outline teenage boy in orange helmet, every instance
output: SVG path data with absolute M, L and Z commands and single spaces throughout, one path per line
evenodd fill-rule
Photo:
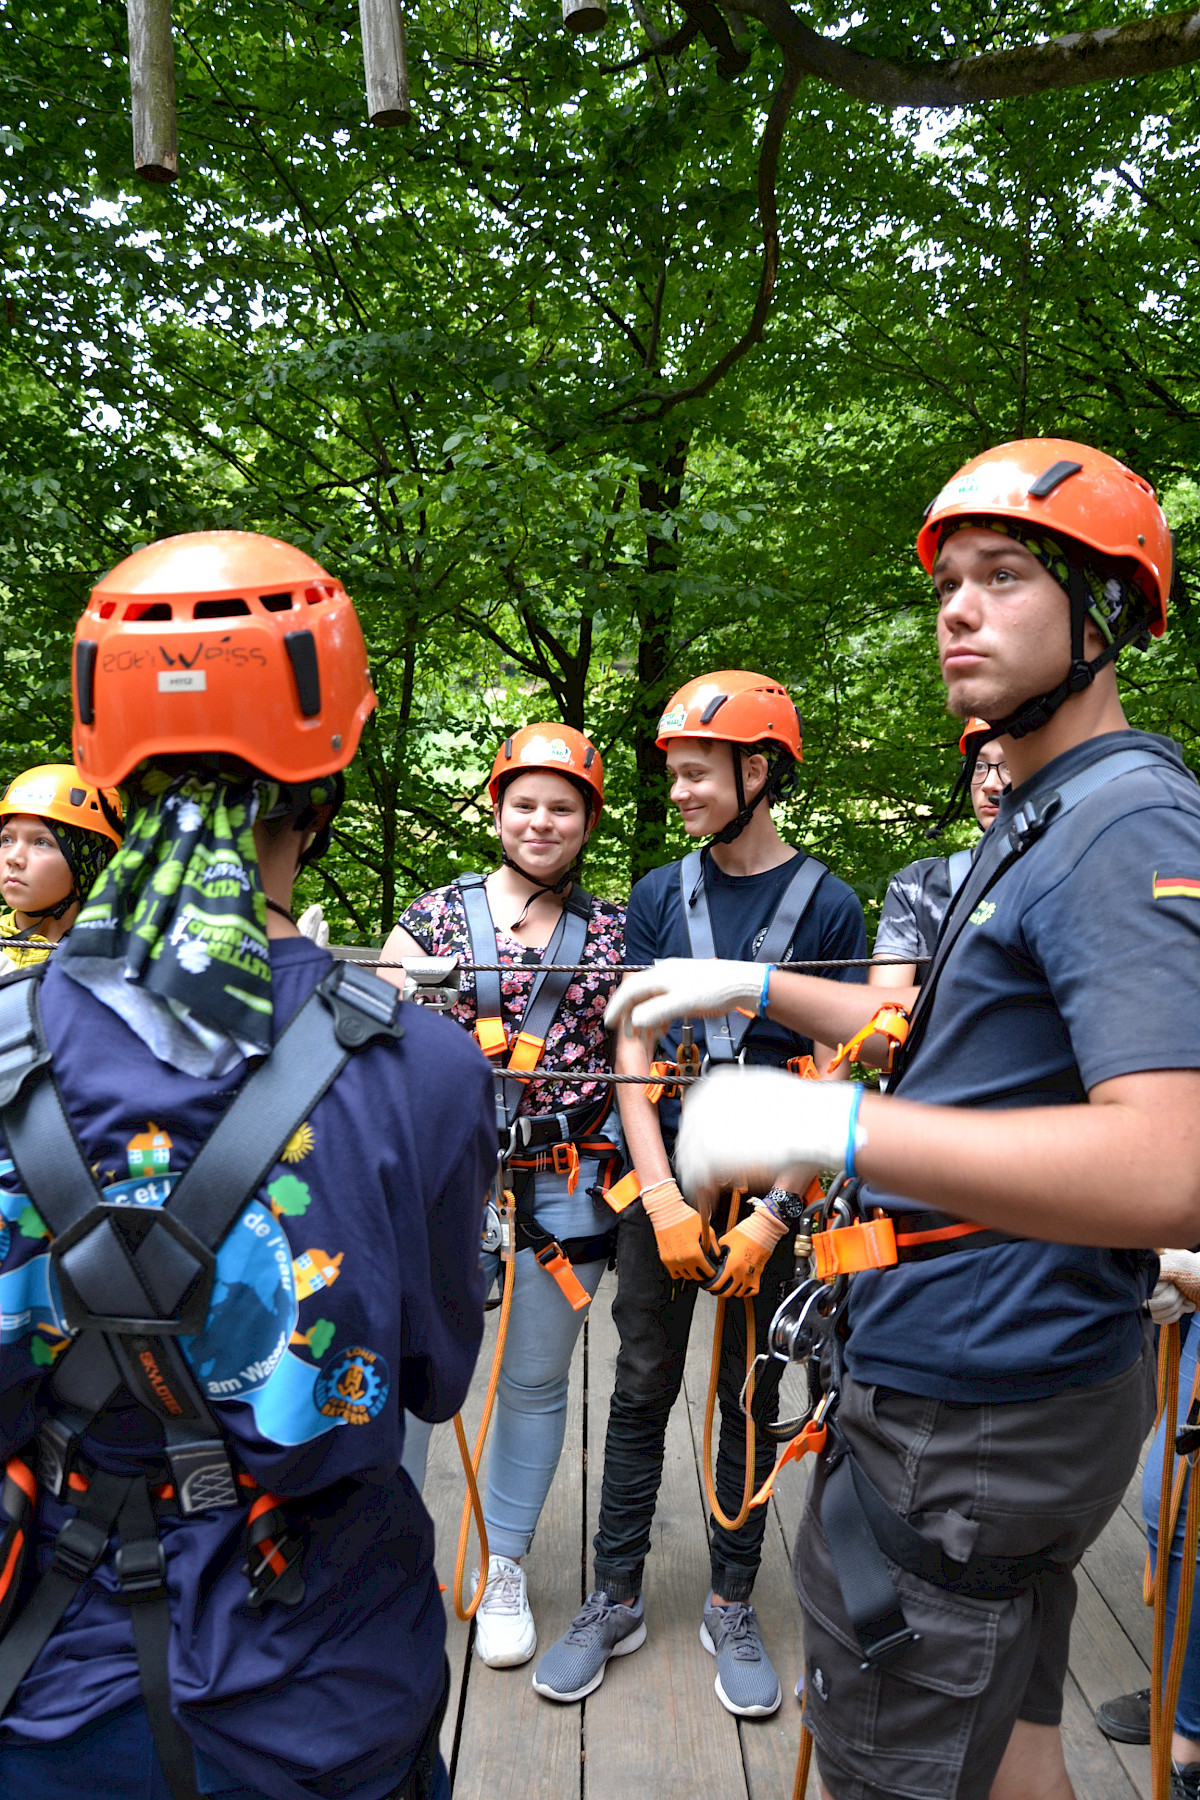
M 1150 1245 L 1193 1244 L 1200 1235 L 1200 793 L 1175 744 L 1129 730 L 1119 701 L 1115 657 L 1164 632 L 1173 565 L 1169 528 L 1150 484 L 1104 452 L 1053 438 L 999 446 L 960 469 L 934 501 L 916 544 L 938 602 L 937 645 L 950 711 L 991 721 L 967 749 L 1004 739 L 1013 783 L 946 918 L 923 988 L 891 991 L 912 1015 L 888 1096 L 751 1072 L 710 1082 L 685 1111 L 677 1161 L 686 1190 L 696 1193 L 809 1157 L 860 1179 L 864 1232 L 892 1224 L 897 1264 L 854 1273 L 838 1339 L 846 1366 L 796 1547 L 794 1570 L 805 1617 L 807 1717 L 816 1739 L 824 1794 L 839 1800 L 956 1795 L 956 1800 L 1071 1800 L 1058 1726 L 1075 1594 L 1072 1569 L 1121 1501 L 1155 1411 L 1144 1307 L 1158 1267 Z M 609 1012 L 644 1031 L 754 992 L 754 970 L 677 964 L 629 978 Z M 822 980 L 780 973 L 769 984 L 769 1016 L 842 1042 L 875 1023 L 870 999 Z M 859 1054 L 886 1063 L 888 1040 L 876 1029 Z
M 373 697 L 359 622 L 343 587 L 301 551 L 252 533 L 184 534 L 137 551 L 99 583 L 76 632 L 74 756 L 85 782 L 126 791 L 127 834 L 52 960 L 0 986 L 5 1069 L 0 1098 L 0 1291 L 7 1325 L 0 1349 L 0 1456 L 6 1459 L 0 1619 L 0 1793 L 179 1800 L 225 1791 L 252 1800 L 449 1796 L 436 1738 L 445 1693 L 444 1616 L 433 1566 L 433 1526 L 400 1464 L 405 1409 L 439 1420 L 456 1412 L 468 1388 L 483 1324 L 477 1238 L 495 1156 L 491 1071 L 459 1031 L 300 935 L 289 912 L 296 871 L 324 847 Z M 31 1538 L 26 1581 L 12 1571 Z
M 639 1085 L 619 1089 L 623 1126 L 642 1194 L 620 1217 L 617 1257 L 618 1284 L 613 1313 L 621 1339 L 608 1427 L 595 1556 L 595 1591 L 564 1637 L 544 1655 L 533 1678 L 536 1690 L 554 1701 L 577 1700 L 600 1684 L 608 1657 L 634 1651 L 645 1639 L 641 1587 L 661 1473 L 668 1417 L 679 1393 L 698 1284 L 725 1262 L 714 1291 L 733 1300 L 725 1312 L 720 1368 L 721 1424 L 715 1490 L 724 1517 L 711 1520 L 711 1592 L 704 1607 L 701 1642 L 716 1658 L 715 1694 L 729 1711 L 749 1718 L 770 1715 L 780 1704 L 780 1689 L 751 1601 L 766 1521 L 761 1507 L 734 1529 L 745 1480 L 745 1421 L 739 1404 L 746 1363 L 745 1299 L 752 1301 L 759 1343 L 792 1274 L 791 1236 L 773 1214 L 748 1206 L 730 1230 L 728 1195 L 717 1209 L 715 1233 L 678 1191 L 671 1158 L 679 1116 L 679 1099 L 665 1095 L 654 1105 Z M 864 957 L 864 919 L 856 896 L 818 861 L 784 843 L 771 817 L 771 805 L 792 790 L 801 753 L 800 717 L 782 685 L 750 671 L 720 671 L 691 681 L 670 699 L 658 731 L 673 783 L 671 797 L 696 848 L 687 858 L 654 871 L 635 886 L 627 909 L 626 954 L 635 964 L 671 954 L 703 958 L 731 953 L 758 958 L 760 988 L 772 962 L 795 959 Z M 713 1063 L 738 1059 L 777 1067 L 813 1054 L 822 1071 L 833 1054 L 828 1044 L 757 1019 L 756 1004 L 702 1028 L 699 1045 Z M 778 1369 L 760 1373 L 754 1395 L 756 1484 L 767 1478 L 775 1447 L 761 1428 L 777 1416 Z M 625 1040 L 618 1048 L 619 1073 L 650 1074 L 644 1047 Z M 788 1186 L 803 1191 L 815 1171 L 809 1168 L 788 1175 Z M 665 1034 L 665 1054 L 673 1060 L 682 1041 L 677 1028 Z

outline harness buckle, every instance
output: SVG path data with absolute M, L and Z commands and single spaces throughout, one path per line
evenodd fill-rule
M 572 1195 L 578 1182 L 580 1162 L 578 1149 L 574 1143 L 559 1143 L 552 1146 L 550 1152 L 552 1169 L 555 1173 L 568 1176 L 568 1193 Z
M 94 1523 L 77 1515 L 65 1523 L 56 1537 L 52 1557 L 52 1566 L 59 1572 L 80 1583 L 90 1577 L 104 1556 L 108 1544 L 109 1528 Z
M 891 1216 L 886 1216 L 812 1234 L 811 1241 L 815 1277 L 823 1282 L 865 1270 L 895 1266 L 898 1260 L 895 1229 Z
M 205 1438 L 174 1442 L 169 1436 L 165 1452 L 181 1515 L 187 1517 L 201 1512 L 238 1506 L 240 1501 L 229 1456 L 222 1440 Z
M 590 1305 L 590 1297 L 574 1274 L 571 1264 L 557 1239 L 552 1241 L 535 1252 L 535 1260 L 553 1279 L 574 1311 L 583 1311 Z
M 77 1436 L 60 1417 L 51 1416 L 44 1420 L 36 1435 L 37 1474 L 39 1485 L 55 1498 L 61 1497 L 70 1473 Z
M 165 1591 L 166 1558 L 162 1542 L 156 1537 L 120 1545 L 115 1553 L 114 1564 L 123 1598 L 134 1601 L 157 1597 Z

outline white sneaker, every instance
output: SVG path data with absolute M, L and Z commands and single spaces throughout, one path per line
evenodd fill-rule
M 486 1590 L 475 1617 L 475 1652 L 486 1665 L 493 1668 L 511 1667 L 527 1662 L 534 1654 L 537 1642 L 536 1629 L 527 1598 L 525 1574 L 519 1563 L 503 1556 L 490 1555 Z

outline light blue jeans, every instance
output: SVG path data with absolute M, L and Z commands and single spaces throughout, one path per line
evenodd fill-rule
M 515 1263 L 515 1287 L 498 1390 L 488 1463 L 484 1510 L 490 1552 L 518 1559 L 526 1554 L 558 1464 L 565 1433 L 570 1361 L 586 1312 L 574 1312 L 553 1279 L 537 1263 L 532 1249 L 518 1252 Z M 405 1437 L 401 1465 L 419 1491 L 423 1490 L 432 1425 L 405 1411 Z M 591 1297 L 595 1293 L 606 1264 L 602 1261 L 573 1265 L 574 1274 Z M 482 1264 L 489 1288 L 501 1278 L 500 1256 L 483 1255 Z
M 513 1300 L 499 1382 L 488 1464 L 484 1512 L 490 1552 L 519 1560 L 528 1551 L 560 1457 L 565 1433 L 570 1361 L 587 1311 L 574 1311 L 551 1276 L 537 1264 L 533 1249 L 524 1249 L 515 1258 Z M 599 1261 L 573 1265 L 574 1275 L 590 1296 L 594 1296 L 607 1263 Z M 481 1258 L 486 1280 L 495 1283 L 500 1273 L 500 1257 L 492 1253 Z

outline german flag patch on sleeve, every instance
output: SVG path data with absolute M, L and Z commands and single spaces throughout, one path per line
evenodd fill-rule
M 1170 875 L 1161 875 L 1156 871 L 1153 878 L 1153 897 L 1155 901 L 1170 898 L 1191 898 L 1200 899 L 1200 876 Z

